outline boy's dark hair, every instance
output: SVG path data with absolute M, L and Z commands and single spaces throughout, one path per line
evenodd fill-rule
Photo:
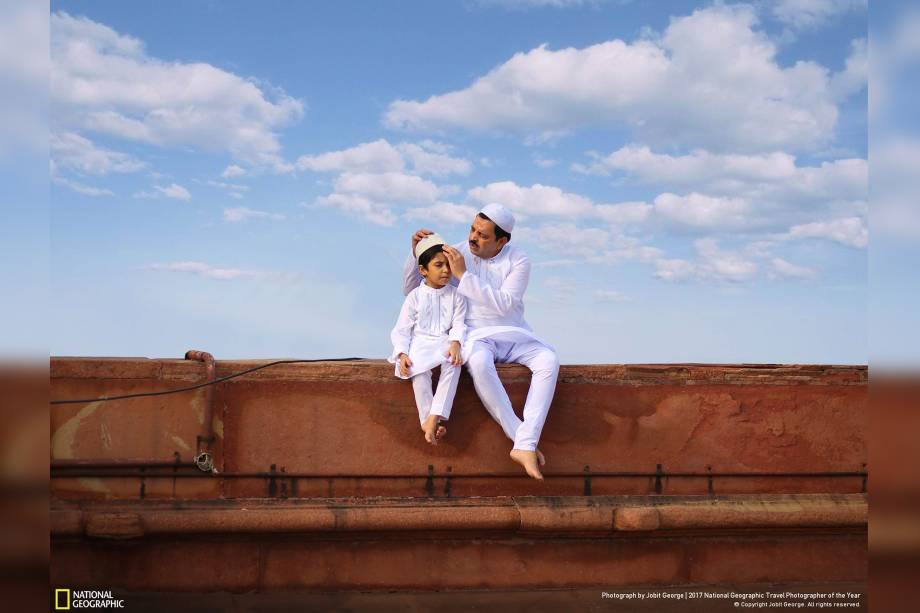
M 506 236 L 509 242 L 511 239 L 511 233 L 507 232 L 503 229 L 489 217 L 481 212 L 477 216 L 487 221 L 492 221 L 495 231 L 496 241 Z
M 435 255 L 442 252 L 443 244 L 439 244 L 433 246 L 429 248 L 420 255 L 418 259 L 418 264 L 423 267 L 427 269 L 428 265 Z

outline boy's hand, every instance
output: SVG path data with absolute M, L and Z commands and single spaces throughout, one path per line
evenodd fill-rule
M 408 368 L 413 364 L 407 354 L 401 353 L 398 357 L 399 368 L 400 370 L 401 376 L 405 377 L 408 376 Z
M 422 228 L 416 231 L 413 235 L 411 241 L 412 248 L 412 252 L 414 255 L 417 244 L 426 236 L 434 233 L 427 229 Z
M 461 364 L 461 355 L 460 343 L 457 341 L 451 341 L 447 352 L 446 356 L 450 358 L 450 361 L 453 365 L 458 366 Z

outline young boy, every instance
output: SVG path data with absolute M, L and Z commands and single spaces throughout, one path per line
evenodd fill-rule
M 423 282 L 406 296 L 396 325 L 390 334 L 394 349 L 388 361 L 396 364 L 395 375 L 403 379 L 411 378 L 422 429 L 427 442 L 435 445 L 447 432 L 441 421 L 448 421 L 461 370 L 461 346 L 465 333 L 466 301 L 449 282 L 451 274 L 447 259 L 442 250 L 445 241 L 437 233 L 420 240 L 415 250 L 419 272 L 423 278 Z M 432 394 L 432 381 L 431 370 L 439 364 L 441 369 L 436 393 Z

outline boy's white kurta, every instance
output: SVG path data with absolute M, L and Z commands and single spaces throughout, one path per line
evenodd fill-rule
M 457 292 L 468 299 L 466 322 L 468 331 L 462 354 L 479 396 L 485 407 L 514 443 L 514 448 L 532 451 L 536 448 L 554 393 L 559 367 L 558 359 L 553 348 L 536 336 L 524 318 L 523 297 L 529 281 L 530 263 L 526 255 L 513 244 L 507 243 L 497 255 L 490 259 L 482 259 L 470 252 L 467 242 L 454 245 L 465 257 L 467 271 L 459 282 L 453 277 L 450 282 L 457 286 Z M 534 373 L 523 411 L 523 422 L 516 415 L 495 368 L 495 362 L 504 363 L 518 362 L 526 366 Z M 410 293 L 420 280 L 414 258 L 410 256 L 403 270 L 404 293 Z
M 460 373 L 460 367 L 451 364 L 446 354 L 451 340 L 463 343 L 466 329 L 465 319 L 467 310 L 467 301 L 450 285 L 435 289 L 422 282 L 408 294 L 401 309 L 397 324 L 390 333 L 394 349 L 388 361 L 395 364 L 395 376 L 405 379 L 411 378 L 421 423 L 430 414 L 438 415 L 448 420 Z M 408 354 L 411 364 L 408 376 L 404 377 L 399 372 L 398 356 L 402 353 Z M 432 395 L 431 370 L 440 364 L 441 368 L 437 392 Z

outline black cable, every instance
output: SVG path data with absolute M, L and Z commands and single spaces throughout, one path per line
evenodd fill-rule
M 283 364 L 326 362 L 362 361 L 367 358 L 349 357 L 351 358 L 311 359 L 289 360 L 279 360 L 248 369 L 237 373 L 214 379 L 210 381 L 186 387 L 156 392 L 142 392 L 117 396 L 86 399 L 51 400 L 50 404 L 54 405 L 63 404 L 72 404 L 109 401 L 141 397 L 165 395 L 193 390 L 212 385 L 248 374 L 274 365 Z

